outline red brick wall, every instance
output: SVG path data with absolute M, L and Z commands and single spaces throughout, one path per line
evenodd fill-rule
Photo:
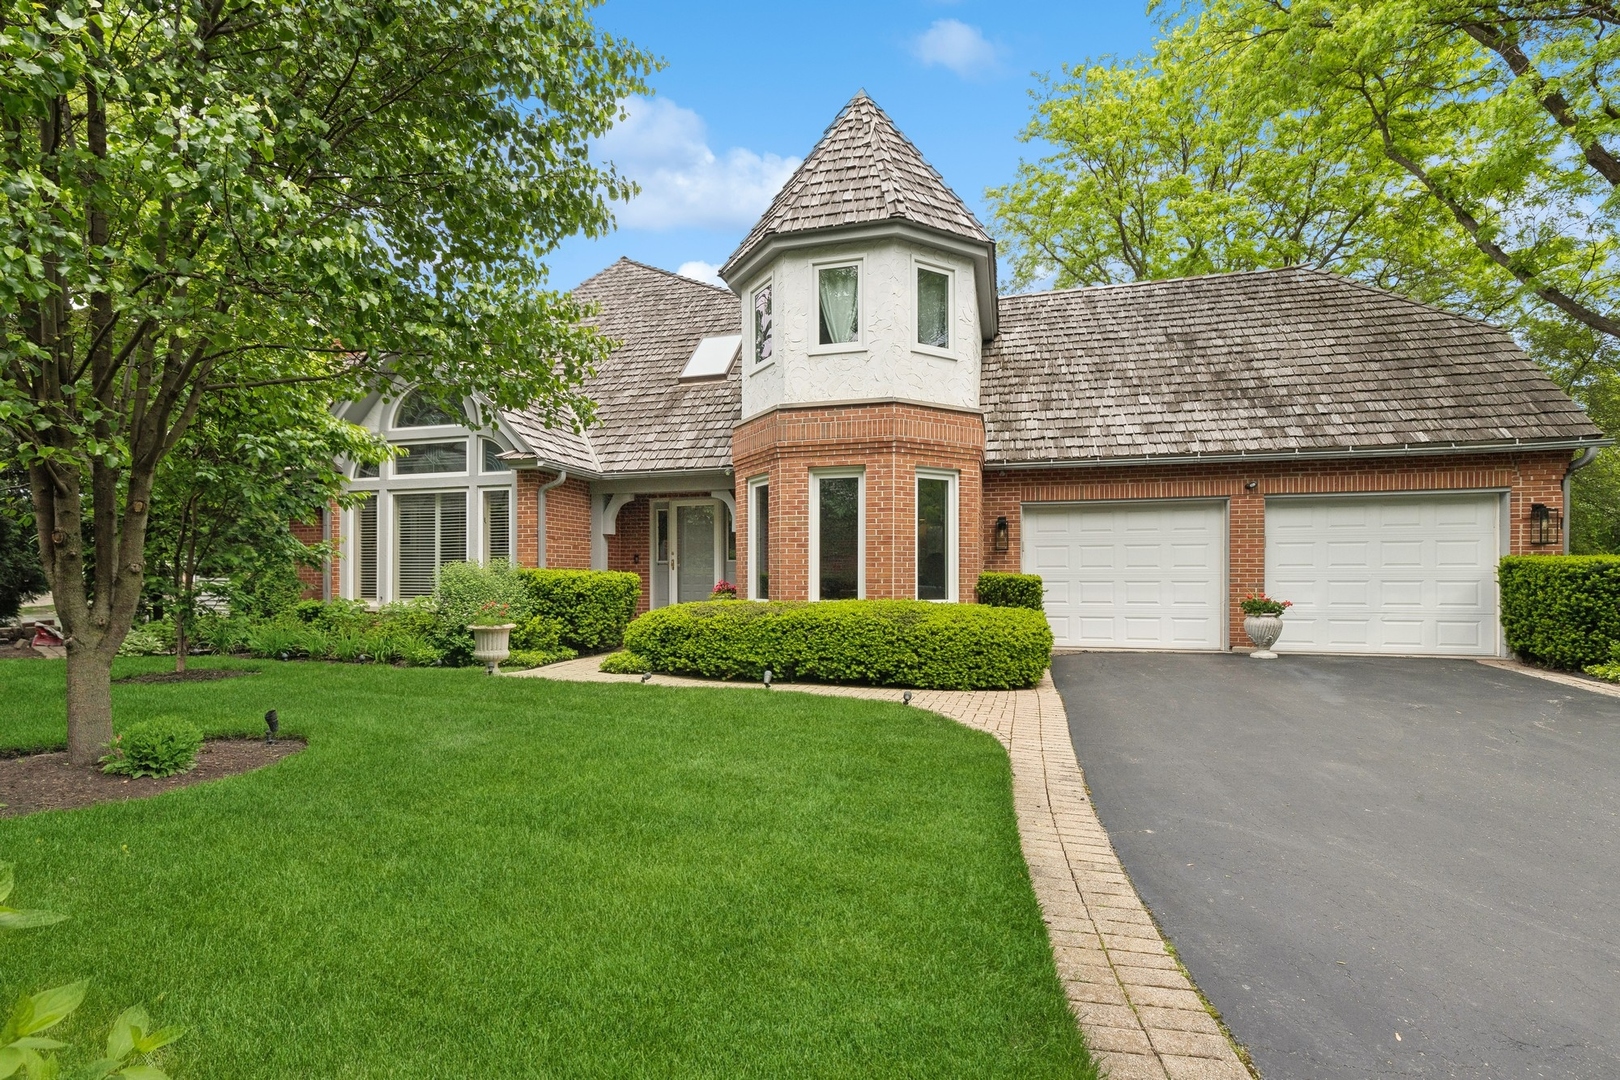
M 316 546 L 328 538 L 324 534 L 323 524 L 326 517 L 331 517 L 331 540 L 336 544 L 340 541 L 342 516 L 334 502 L 326 511 L 318 513 L 314 522 L 294 522 L 291 527 L 294 537 L 307 546 Z M 299 580 L 305 584 L 302 599 L 323 599 L 322 571 L 320 566 L 300 566 L 297 570 Z M 329 564 L 329 595 L 334 598 L 341 596 L 341 558 L 335 554 Z
M 539 563 L 540 530 L 539 513 L 539 488 L 542 482 L 542 474 L 536 470 L 525 469 L 516 471 L 515 509 L 516 513 L 516 546 L 514 554 L 518 565 L 524 567 L 537 567 Z
M 1509 489 L 1511 494 L 1510 551 L 1514 554 L 1546 549 L 1531 548 L 1529 533 L 1530 504 L 1541 501 L 1562 513 L 1562 478 L 1572 455 L 1566 451 L 1295 462 L 1205 463 L 1019 470 L 984 470 L 983 516 L 978 527 L 987 570 L 1020 570 L 1020 505 L 1029 502 L 1218 497 L 1229 498 L 1229 639 L 1236 648 L 1247 644 L 1237 603 L 1244 594 L 1264 588 L 1264 500 L 1266 495 Z M 1010 530 L 1009 551 L 995 554 L 991 546 L 996 517 L 1006 516 Z M 1256 482 L 1255 491 L 1245 489 L 1248 482 Z
M 776 600 L 809 598 L 809 480 L 811 469 L 859 466 L 865 469 L 865 595 L 871 598 L 910 598 L 916 593 L 916 468 L 958 470 L 959 597 L 970 600 L 981 559 L 981 468 L 984 438 L 982 418 L 977 414 L 891 403 L 885 404 L 779 409 L 739 426 L 732 435 L 738 515 L 738 585 L 747 583 L 748 480 L 766 474 L 770 479 L 771 594 Z
M 553 568 L 591 569 L 591 526 L 590 487 L 588 481 L 571 477 L 563 483 L 545 492 L 545 566 Z M 540 474 L 543 483 L 556 479 L 555 474 Z
M 607 536 L 608 569 L 635 573 L 641 578 L 641 592 L 637 606 L 637 615 L 649 610 L 651 593 L 650 560 L 650 526 L 651 500 L 646 496 L 637 496 L 633 501 L 621 507 L 617 517 L 615 533 Z

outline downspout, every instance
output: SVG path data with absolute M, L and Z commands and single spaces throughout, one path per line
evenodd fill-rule
M 1570 551 L 1570 540 L 1572 528 L 1571 480 L 1573 473 L 1592 464 L 1599 452 L 1599 447 L 1587 447 L 1580 456 L 1567 466 L 1562 482 L 1563 512 L 1564 518 L 1562 532 L 1562 553 L 1567 555 Z
M 333 598 L 331 586 L 334 560 L 329 548 L 328 553 L 323 559 L 321 571 L 322 575 L 322 600 L 330 602 Z M 333 538 L 333 507 L 329 504 L 322 512 L 322 535 L 323 544 L 329 545 Z
M 543 569 L 546 565 L 546 542 L 547 538 L 546 521 L 546 492 L 564 483 L 568 478 L 568 470 L 560 469 L 556 479 L 540 486 L 537 492 L 537 533 L 538 537 L 537 564 Z

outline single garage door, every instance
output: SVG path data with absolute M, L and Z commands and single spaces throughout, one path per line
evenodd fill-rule
M 1295 603 L 1286 616 L 1278 651 L 1306 652 L 1495 655 L 1498 651 L 1496 568 L 1499 544 L 1501 496 L 1472 494 L 1454 496 L 1271 498 L 1266 505 L 1266 581 L 1269 594 Z
M 1145 501 L 1125 503 L 1026 505 L 1023 510 L 1022 561 L 1025 571 L 1041 575 L 1045 588 L 1047 615 L 1058 645 L 1159 649 L 1220 649 L 1224 646 L 1225 504 L 1221 502 Z

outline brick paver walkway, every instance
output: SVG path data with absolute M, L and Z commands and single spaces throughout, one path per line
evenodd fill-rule
M 1072 745 L 1064 706 L 1048 675 L 1035 690 L 963 692 L 913 690 L 912 704 L 993 734 L 1008 750 L 1012 766 L 1016 812 L 1023 851 L 1052 942 L 1057 971 L 1093 1054 L 1114 1080 L 1249 1080 L 1249 1073 L 1169 951 L 1123 869 L 1092 807 Z M 636 682 L 641 676 L 602 674 L 596 656 L 515 674 L 568 681 Z M 902 690 L 810 684 L 779 685 L 782 691 L 900 701 Z M 659 676 L 650 680 L 656 685 L 754 688 L 758 685 Z

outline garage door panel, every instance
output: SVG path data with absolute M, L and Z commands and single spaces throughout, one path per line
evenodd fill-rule
M 1225 515 L 1222 503 L 1173 504 L 1145 502 L 1136 504 L 1025 506 L 1024 514 L 1032 540 L 1025 557 L 1047 582 L 1046 609 L 1057 644 L 1138 648 L 1219 648 L 1223 645 L 1225 606 Z M 1060 561 L 1047 552 L 1061 543 L 1068 555 Z
M 1037 545 L 1035 552 L 1035 566 L 1038 571 L 1063 570 L 1069 566 L 1070 548 L 1048 545 Z
M 1371 497 L 1278 498 L 1268 500 L 1266 514 L 1266 591 L 1295 603 L 1288 613 L 1278 651 L 1433 653 L 1461 655 L 1495 655 L 1498 643 L 1495 572 L 1500 497 L 1490 494 Z

